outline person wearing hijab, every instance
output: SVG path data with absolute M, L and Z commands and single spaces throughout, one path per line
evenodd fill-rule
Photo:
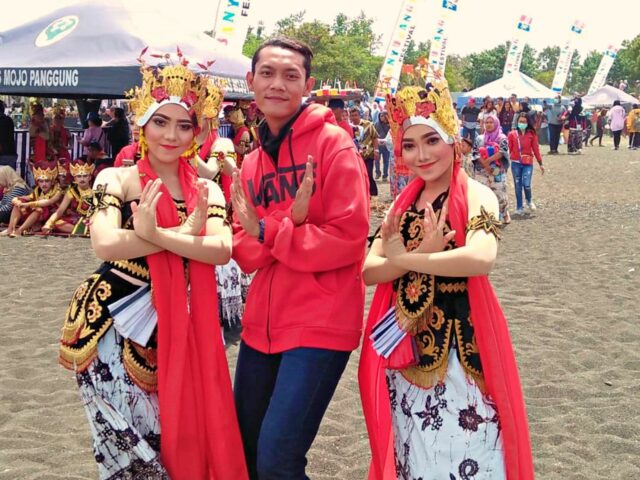
M 509 168 L 509 152 L 507 138 L 502 131 L 498 117 L 493 114 L 485 116 L 484 125 L 485 125 L 483 137 L 479 137 L 480 142 L 476 144 L 480 154 L 475 161 L 475 180 L 489 187 L 496 195 L 498 199 L 500 207 L 500 220 L 507 224 L 511 221 L 509 210 L 509 201 L 506 184 L 506 173 Z M 520 112 L 526 112 L 525 108 L 521 108 Z

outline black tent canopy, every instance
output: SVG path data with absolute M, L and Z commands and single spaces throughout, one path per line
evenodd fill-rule
M 0 33 L 0 94 L 74 99 L 89 98 L 124 98 L 124 92 L 141 82 L 137 58 L 144 47 L 149 47 L 146 58 L 149 63 L 161 61 L 148 55 L 170 53 L 174 57 L 178 45 L 195 68 L 198 62 L 216 61 L 210 68 L 213 76 L 225 81 L 225 99 L 251 98 L 245 78 L 246 73 L 250 68 L 250 59 L 241 55 L 233 55 L 217 47 L 215 40 L 205 34 L 181 30 L 175 25 L 188 24 L 177 19 L 162 17 L 162 10 L 144 13 L 131 10 L 118 0 L 78 4 L 59 9 L 6 32 Z

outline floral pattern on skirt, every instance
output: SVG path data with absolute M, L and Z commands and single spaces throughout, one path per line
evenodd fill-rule
M 400 371 L 387 370 L 387 384 L 390 397 L 395 444 L 396 471 L 398 480 L 502 480 L 506 478 L 499 420 L 494 406 L 488 398 L 484 396 L 472 379 L 467 378 L 455 352 L 450 350 L 447 374 L 443 382 L 428 389 L 422 388 L 407 381 Z
M 226 331 L 238 329 L 241 325 L 241 320 L 243 315 L 246 298 L 251 277 L 243 272 L 234 260 L 230 260 L 226 265 L 216 265 L 216 272 L 220 322 Z
M 84 372 L 76 373 L 80 394 L 92 432 L 94 454 L 101 480 L 168 480 L 169 476 L 160 462 L 160 432 L 159 407 L 157 393 L 147 393 L 134 384 L 126 373 L 122 360 L 123 339 L 112 326 L 98 342 L 97 357 Z
M 474 179 L 480 183 L 490 188 L 494 193 L 498 199 L 499 205 L 500 221 L 504 220 L 506 214 L 509 208 L 509 199 L 507 191 L 507 183 L 506 179 L 507 177 L 506 172 L 500 175 L 501 180 L 497 182 L 495 177 L 482 168 L 475 168 L 475 169 Z

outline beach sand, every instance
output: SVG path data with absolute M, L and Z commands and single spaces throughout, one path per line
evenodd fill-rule
M 518 361 L 528 411 L 537 479 L 640 479 L 640 302 L 637 297 L 640 291 L 640 153 L 626 150 L 593 147 L 586 149 L 584 155 L 546 157 L 547 175 L 534 174 L 534 196 L 539 208 L 534 216 L 515 220 L 507 227 L 493 274 L 491 278 L 507 316 Z M 33 238 L 16 239 L 0 238 L 0 480 L 97 479 L 88 424 L 80 403 L 73 374 L 57 364 L 58 336 L 67 304 L 76 286 L 99 265 L 87 239 Z M 358 352 L 354 352 L 309 455 L 308 475 L 313 479 L 365 479 L 369 460 L 368 441 L 360 404 L 357 380 Z M 228 349 L 230 368 L 234 368 L 237 346 Z

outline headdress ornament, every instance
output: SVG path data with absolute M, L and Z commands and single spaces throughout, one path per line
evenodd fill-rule
M 167 104 L 174 104 L 183 106 L 198 122 L 203 114 L 210 115 L 219 112 L 223 96 L 219 87 L 205 74 L 194 73 L 189 67 L 189 62 L 178 46 L 177 51 L 178 62 L 173 64 L 171 54 L 150 54 L 153 58 L 163 59 L 168 64 L 161 66 L 150 66 L 144 61 L 143 57 L 147 51 L 146 47 L 137 59 L 141 64 L 142 86 L 138 86 L 126 93 L 131 99 L 131 105 L 136 117 L 138 126 L 144 126 L 155 112 L 161 107 Z M 196 63 L 206 73 L 214 62 L 210 61 L 205 64 Z
M 36 166 L 33 169 L 34 178 L 37 182 L 37 180 L 50 180 L 52 181 L 56 179 L 58 172 L 56 164 L 51 164 L 51 166 L 44 166 L 40 167 Z
M 89 163 L 81 162 L 74 162 L 70 164 L 70 169 L 72 176 L 85 175 L 92 175 L 94 171 L 94 165 Z
M 442 138 L 446 143 L 453 144 L 458 136 L 459 124 L 449 90 L 448 84 L 442 75 L 438 73 L 433 80 L 424 87 L 412 86 L 404 87 L 394 95 L 387 95 L 387 108 L 389 115 L 389 120 L 394 140 L 394 146 L 397 152 L 401 149 L 402 133 L 412 125 L 426 125 L 432 127 Z

